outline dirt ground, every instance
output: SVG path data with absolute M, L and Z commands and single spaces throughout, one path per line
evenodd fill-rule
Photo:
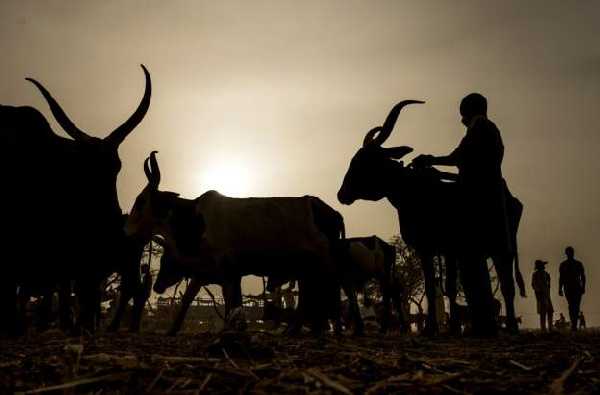
M 428 394 L 521 393 L 581 394 L 600 393 L 600 330 L 543 333 L 524 330 L 518 337 L 504 334 L 494 339 L 452 338 L 441 336 L 432 339 L 391 333 L 383 337 L 373 332 L 360 339 L 347 335 L 340 338 L 330 335 L 318 340 L 309 336 L 289 337 L 276 331 L 251 331 L 244 333 L 183 333 L 176 338 L 167 338 L 163 333 L 104 333 L 91 337 L 71 337 L 56 331 L 30 335 L 20 339 L 0 339 L 0 393 L 88 393 L 93 394 L 156 393 L 265 393 L 341 393 L 345 394 L 424 393 Z

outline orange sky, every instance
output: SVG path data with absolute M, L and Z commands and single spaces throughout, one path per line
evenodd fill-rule
M 141 163 L 151 150 L 158 150 L 163 179 L 161 188 L 179 192 L 185 197 L 195 197 L 208 189 L 235 184 L 239 193 L 257 196 L 288 196 L 310 194 L 320 197 L 344 214 L 349 237 L 376 234 L 386 239 L 399 232 L 395 210 L 386 201 L 357 203 L 343 208 L 335 198 L 348 164 L 367 130 L 381 123 L 394 103 L 404 99 L 424 99 L 427 103 L 404 112 L 386 145 L 411 145 L 419 153 L 445 154 L 454 148 L 464 133 L 457 110 L 460 97 L 477 90 L 488 97 L 490 118 L 500 127 L 506 149 L 503 170 L 512 192 L 526 205 L 519 238 L 523 274 L 529 284 L 535 258 L 549 259 L 554 290 L 553 299 L 557 312 L 566 312 L 566 302 L 557 296 L 558 264 L 566 245 L 573 245 L 587 270 L 589 286 L 582 305 L 589 324 L 600 325 L 600 293 L 595 287 L 600 278 L 595 249 L 600 231 L 600 191 L 597 112 L 600 107 L 600 50 L 599 3 L 546 0 L 489 2 L 473 0 L 439 1 L 196 1 L 0 1 L 0 103 L 7 105 L 31 105 L 43 111 L 58 131 L 40 94 L 23 78 L 33 77 L 44 83 L 82 130 L 102 137 L 124 120 L 136 106 L 143 92 L 142 62 L 151 72 L 153 84 L 152 106 L 144 121 L 121 147 L 122 168 L 118 186 L 122 207 L 127 211 L 145 182 Z M 533 295 L 516 305 L 528 325 L 537 325 Z

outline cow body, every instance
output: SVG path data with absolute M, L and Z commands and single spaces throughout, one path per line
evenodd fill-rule
M 298 278 L 301 291 L 299 305 L 299 310 L 306 314 L 313 314 L 313 331 L 322 332 L 327 309 L 336 309 L 335 287 L 339 288 L 335 266 L 332 259 L 334 238 L 328 219 L 322 217 L 330 212 L 323 210 L 325 203 L 314 197 L 231 198 L 210 190 L 194 200 L 181 199 L 175 193 L 158 191 L 159 171 L 153 152 L 144 164 L 149 183 L 137 198 L 125 228 L 127 234 L 154 238 L 160 241 L 176 262 L 192 271 L 200 278 L 204 275 L 213 276 L 220 279 L 226 306 L 226 314 L 242 305 L 241 278 L 246 275 L 269 276 L 280 278 Z M 315 308 L 309 312 L 309 306 Z
M 363 324 L 357 301 L 356 293 L 361 293 L 369 280 L 376 279 L 380 286 L 382 297 L 383 313 L 381 329 L 384 333 L 389 327 L 392 301 L 391 288 L 391 280 L 392 268 L 395 263 L 396 255 L 395 248 L 376 236 L 362 237 L 348 238 L 341 242 L 340 275 L 340 281 L 349 301 L 349 321 L 355 322 L 354 334 L 362 334 Z M 401 326 L 406 326 L 401 317 Z
M 400 103 L 393 108 L 383 126 L 371 130 L 366 136 L 362 147 L 354 156 L 338 194 L 338 200 L 344 204 L 351 204 L 358 199 L 371 200 L 376 201 L 386 197 L 398 212 L 401 235 L 404 241 L 415 250 L 421 262 L 425 279 L 425 291 L 429 308 L 425 333 L 430 334 L 438 331 L 436 312 L 436 299 L 434 257 L 441 256 L 445 257 L 447 273 L 446 291 L 450 300 L 450 308 L 451 322 L 457 323 L 456 291 L 457 259 L 460 253 L 460 218 L 456 215 L 459 196 L 457 187 L 454 183 L 443 180 L 445 176 L 451 176 L 432 168 L 422 169 L 414 169 L 397 160 L 413 150 L 409 147 L 382 148 L 381 145 L 389 136 L 400 112 L 404 105 L 421 102 L 408 100 Z M 510 328 L 516 330 L 517 326 L 514 314 L 514 297 L 513 260 L 522 295 L 524 292 L 524 284 L 518 268 L 516 245 L 516 234 L 522 211 L 522 204 L 506 190 L 506 204 L 511 245 L 498 246 L 494 251 L 489 251 L 499 276 L 506 307 L 506 311 Z
M 116 183 L 121 164 L 118 153 L 118 146 L 143 118 L 149 107 L 151 90 L 149 74 L 144 67 L 146 78 L 146 91 L 138 108 L 128 120 L 104 139 L 92 137 L 79 130 L 67 117 L 63 110 L 43 86 L 36 81 L 31 80 L 43 94 L 55 118 L 71 138 L 64 138 L 55 134 L 42 114 L 31 107 L 0 106 L 0 168 L 7 192 L 0 197 L 0 208 L 3 212 L 3 225 L 0 235 L 0 247 L 4 252 L 0 283 L 3 323 L 0 332 L 13 334 L 19 331 L 15 308 L 16 288 L 22 286 L 49 295 L 57 286 L 60 293 L 61 326 L 68 327 L 70 306 L 71 283 L 74 279 L 83 312 L 78 321 L 87 329 L 94 330 L 98 317 L 100 292 L 99 285 L 106 273 L 107 263 L 114 259 L 122 233 L 121 211 L 118 201 Z

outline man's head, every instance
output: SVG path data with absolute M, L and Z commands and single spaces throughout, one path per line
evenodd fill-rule
M 487 99 L 482 95 L 478 93 L 472 93 L 462 98 L 460 105 L 460 113 L 462 117 L 462 123 L 467 126 L 475 116 L 487 116 Z
M 545 270 L 545 265 L 549 263 L 547 261 L 543 261 L 538 259 L 538 260 L 535 261 L 535 269 L 538 270 Z
M 574 248 L 570 246 L 569 246 L 565 248 L 565 253 L 568 258 L 573 258 L 574 256 Z

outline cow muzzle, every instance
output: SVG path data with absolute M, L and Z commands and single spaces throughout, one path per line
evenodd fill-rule
M 355 201 L 356 200 L 352 198 L 347 195 L 347 193 L 346 193 L 341 190 L 340 190 L 337 195 L 338 201 L 342 204 L 346 205 L 350 205 L 354 203 Z

